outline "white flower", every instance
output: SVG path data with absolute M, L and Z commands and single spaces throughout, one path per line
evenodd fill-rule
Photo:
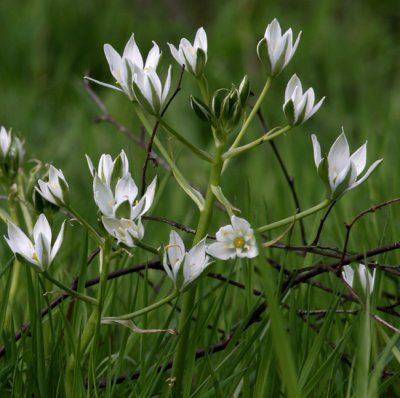
M 100 158 L 97 171 L 94 166 L 89 156 L 86 155 L 87 162 L 91 173 L 94 178 L 96 174 L 100 179 L 106 186 L 111 188 L 111 185 L 115 185 L 116 181 L 121 178 L 129 174 L 129 163 L 126 155 L 123 149 L 120 154 L 113 160 L 109 154 L 103 154 Z
M 135 100 L 132 85 L 133 76 L 138 69 L 143 70 L 150 68 L 156 69 L 161 57 L 161 53 L 157 44 L 153 40 L 153 46 L 148 55 L 144 65 L 143 58 L 132 34 L 132 35 L 126 45 L 122 56 L 109 44 L 104 44 L 104 52 L 110 68 L 110 70 L 119 87 L 105 83 L 86 77 L 87 79 L 99 84 L 125 93 L 131 100 Z
M 362 288 L 366 294 L 373 292 L 374 287 L 376 272 L 376 267 L 371 273 L 365 265 L 360 263 L 358 266 L 357 271 L 358 277 Z M 342 267 L 342 277 L 347 284 L 353 287 L 354 279 L 354 271 L 352 267 L 348 265 Z
M 129 247 L 135 247 L 135 240 L 139 240 L 143 239 L 144 233 L 144 228 L 141 222 L 140 217 L 136 222 L 130 219 L 119 219 L 111 217 L 102 217 L 102 222 L 105 228 L 110 235 L 117 239 L 118 243 L 122 243 Z
M 185 247 L 183 242 L 179 235 L 175 231 L 171 231 L 169 244 L 165 247 L 163 259 L 163 265 L 167 274 L 174 283 L 176 289 L 180 291 L 184 290 L 196 279 L 200 276 L 210 263 L 209 258 L 206 254 L 206 247 L 205 238 L 199 242 L 188 252 L 185 251 Z
M 8 223 L 8 239 L 6 236 L 5 238 L 9 246 L 15 255 L 19 255 L 25 260 L 34 266 L 37 271 L 42 272 L 47 270 L 58 252 L 62 243 L 64 232 L 64 222 L 52 248 L 52 232 L 49 224 L 44 214 L 41 214 L 36 223 L 33 230 L 33 242 L 28 238 L 22 230 L 10 221 Z
M 263 39 L 260 40 L 257 46 L 257 52 L 258 56 L 267 69 L 267 73 L 271 76 L 278 75 L 290 61 L 296 50 L 302 33 L 300 32 L 294 44 L 293 43 L 293 34 L 291 29 L 287 30 L 282 36 L 281 26 L 275 18 L 267 27 Z
M 350 157 L 350 149 L 344 131 L 336 140 L 329 151 L 327 158 L 322 158 L 320 145 L 315 135 L 312 135 L 313 148 L 314 154 L 314 161 L 320 176 L 327 186 L 328 196 L 332 201 L 337 199 L 346 192 L 356 187 L 366 180 L 377 166 L 381 163 L 383 159 L 375 161 L 361 178 L 357 179 L 363 171 L 366 165 L 367 149 L 367 142 L 363 145 L 355 152 Z
M 24 154 L 23 144 L 21 140 L 12 133 L 11 128 L 8 132 L 3 125 L 0 129 L 0 161 L 3 162 L 8 163 L 8 167 L 14 165 L 17 169 L 23 158 Z
M 217 242 L 213 243 L 208 247 L 207 251 L 211 256 L 223 260 L 233 259 L 237 257 L 241 258 L 245 257 L 250 258 L 256 257 L 258 254 L 254 232 L 249 223 L 245 219 L 234 216 L 231 217 L 231 225 L 224 226 L 220 228 L 216 235 Z
M 166 80 L 163 87 L 160 79 L 155 69 L 151 67 L 144 71 L 139 69 L 136 72 L 133 77 L 133 86 L 135 95 L 138 101 L 145 109 L 148 113 L 159 116 L 165 104 L 171 85 L 171 66 L 169 66 Z
M 56 205 L 61 206 L 68 206 L 69 200 L 69 187 L 61 170 L 56 169 L 56 168 L 50 164 L 48 181 L 38 180 L 38 187 L 34 187 L 46 200 Z
M 295 73 L 288 83 L 285 92 L 285 102 L 283 106 L 283 110 L 290 125 L 293 126 L 301 124 L 307 120 L 315 113 L 316 113 L 322 104 L 325 98 L 324 96 L 316 105 L 314 105 L 315 99 L 314 89 L 310 88 L 303 94 L 302 85 L 300 80 Z
M 12 135 L 11 130 L 7 131 L 3 125 L 0 130 L 0 149 L 2 157 L 4 158 L 6 157 L 11 146 L 12 140 Z
M 178 50 L 173 44 L 168 43 L 172 55 L 175 59 L 180 65 L 184 65 L 186 70 L 190 73 L 197 77 L 201 76 L 203 72 L 205 65 L 207 61 L 207 36 L 205 31 L 201 26 L 197 31 L 193 45 L 185 38 L 181 39 Z

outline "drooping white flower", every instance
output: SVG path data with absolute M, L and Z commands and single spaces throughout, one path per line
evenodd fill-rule
M 263 38 L 259 42 L 257 46 L 257 53 L 259 58 L 266 68 L 269 76 L 274 76 L 279 74 L 291 60 L 297 48 L 302 33 L 300 32 L 294 44 L 293 43 L 293 34 L 292 29 L 288 29 L 282 36 L 281 26 L 275 18 L 267 27 Z
M 220 228 L 216 235 L 217 241 L 208 246 L 207 253 L 214 257 L 223 260 L 233 259 L 237 257 L 242 258 L 246 257 L 251 258 L 256 257 L 258 253 L 254 232 L 247 220 L 233 215 L 231 218 L 231 225 L 224 226 Z
M 290 126 L 295 126 L 303 123 L 307 120 L 315 113 L 316 113 L 322 104 L 325 98 L 324 96 L 315 106 L 314 104 L 315 100 L 315 96 L 313 88 L 309 88 L 303 95 L 302 83 L 295 73 L 288 83 L 285 92 L 285 102 L 283 106 L 283 110 Z
M 135 99 L 132 86 L 133 76 L 137 70 L 147 70 L 148 68 L 152 68 L 156 69 L 159 63 L 161 57 L 161 53 L 157 44 L 153 40 L 153 46 L 148 55 L 144 64 L 143 58 L 132 34 L 124 49 L 122 56 L 109 44 L 104 44 L 104 52 L 110 68 L 110 70 L 118 85 L 116 86 L 101 82 L 97 80 L 86 77 L 87 79 L 99 84 L 125 93 L 131 100 Z
M 358 266 L 356 271 L 362 288 L 366 294 L 372 293 L 374 287 L 376 272 L 376 267 L 371 273 L 368 269 L 364 264 L 360 263 Z M 354 283 L 354 271 L 352 267 L 348 265 L 342 267 L 342 277 L 345 282 L 352 287 Z
M 209 258 L 206 254 L 206 247 L 205 238 L 200 241 L 191 249 L 187 253 L 183 242 L 179 235 L 174 231 L 171 231 L 169 244 L 165 247 L 163 259 L 163 265 L 167 274 L 173 282 L 177 290 L 182 291 L 186 289 L 193 281 L 197 279 L 208 266 L 210 263 Z
M 8 223 L 8 237 L 4 237 L 13 252 L 34 266 L 37 271 L 42 272 L 47 270 L 54 259 L 62 244 L 64 233 L 64 223 L 63 223 L 60 231 L 53 245 L 52 244 L 52 232 L 49 224 L 44 214 L 41 214 L 36 223 L 33 230 L 33 243 L 20 228 L 10 221 Z
M 129 219 L 120 219 L 112 217 L 104 217 L 103 215 L 102 220 L 103 225 L 108 233 L 115 238 L 116 238 L 118 243 L 122 243 L 129 247 L 135 247 L 135 240 L 142 240 L 144 235 L 144 228 L 140 218 L 136 221 Z
M 166 102 L 167 97 L 171 87 L 171 66 L 169 66 L 166 80 L 163 86 L 159 77 L 155 69 L 151 67 L 144 71 L 139 69 L 136 72 L 133 77 L 133 87 L 136 98 L 146 111 L 154 115 L 159 116 Z
M 328 157 L 322 158 L 320 145 L 315 135 L 312 135 L 313 148 L 314 154 L 314 159 L 319 175 L 326 184 L 329 199 L 333 200 L 337 199 L 346 192 L 356 187 L 366 180 L 377 166 L 381 163 L 383 159 L 379 159 L 372 164 L 367 171 L 361 178 L 357 180 L 365 168 L 367 155 L 367 142 L 363 145 L 355 152 L 350 157 L 350 149 L 344 131 L 336 140 L 329 151 Z
M 54 166 L 50 165 L 49 170 L 48 181 L 38 180 L 38 187 L 34 187 L 46 200 L 58 206 L 68 206 L 69 200 L 69 187 L 61 170 L 55 168 Z
M 168 43 L 172 55 L 179 64 L 185 66 L 185 70 L 187 71 L 196 77 L 198 77 L 202 75 L 205 65 L 207 61 L 207 36 L 203 26 L 197 30 L 193 45 L 185 38 L 181 39 L 178 50 L 173 44 Z

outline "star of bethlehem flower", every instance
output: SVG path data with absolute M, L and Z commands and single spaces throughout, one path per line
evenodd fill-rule
M 18 257 L 33 265 L 36 271 L 41 272 L 46 271 L 54 259 L 62 244 L 64 233 L 64 223 L 63 223 L 60 231 L 53 245 L 52 244 L 52 232 L 49 224 L 44 214 L 41 214 L 38 218 L 33 230 L 33 242 L 27 236 L 20 228 L 10 221 L 8 223 L 8 235 L 5 239 L 13 253 Z
M 35 188 L 40 195 L 48 201 L 58 206 L 68 206 L 69 202 L 69 187 L 61 170 L 55 168 L 54 166 L 50 165 L 48 177 L 48 181 L 38 180 L 37 186 Z
M 164 248 L 163 263 L 164 268 L 167 274 L 173 282 L 176 289 L 183 292 L 189 285 L 199 277 L 206 268 L 210 265 L 209 258 L 206 254 L 206 247 L 205 238 L 203 239 L 187 252 L 183 242 L 179 235 L 175 231 L 171 231 L 169 244 Z
M 216 235 L 217 241 L 208 246 L 207 253 L 216 258 L 223 260 L 233 259 L 237 257 L 242 258 L 246 257 L 251 258 L 256 257 L 258 253 L 254 232 L 247 220 L 233 215 L 231 218 L 231 225 L 224 226 L 219 229 Z
M 365 265 L 360 263 L 356 270 L 361 286 L 363 290 L 366 294 L 372 293 L 374 287 L 376 272 L 376 267 L 371 273 Z M 342 267 L 342 277 L 345 282 L 352 287 L 354 283 L 354 275 L 355 273 L 352 267 L 348 265 Z
M 324 97 L 314 106 L 315 96 L 313 88 L 309 88 L 303 95 L 302 83 L 295 73 L 288 83 L 285 92 L 285 102 L 283 106 L 283 110 L 290 126 L 295 126 L 303 123 L 316 113 L 324 101 L 325 97 Z
M 355 188 L 367 179 L 378 165 L 382 162 L 383 158 L 374 162 L 363 176 L 357 180 L 365 168 L 367 157 L 367 142 L 351 155 L 348 143 L 344 131 L 342 131 L 341 135 L 336 139 L 329 152 L 327 157 L 322 158 L 320 145 L 315 135 L 312 135 L 313 148 L 315 165 L 321 178 L 324 182 L 327 188 L 328 199 L 335 200 L 348 191 Z
M 185 70 L 187 71 L 196 77 L 198 77 L 202 75 L 205 65 L 207 61 L 207 36 L 203 26 L 197 30 L 194 41 L 193 45 L 185 38 L 181 39 L 178 49 L 172 44 L 168 43 L 172 55 L 175 59 L 181 66 L 185 65 Z
M 85 78 L 101 85 L 115 90 L 124 92 L 128 96 L 131 101 L 135 100 L 132 84 L 134 74 L 139 70 L 143 71 L 151 68 L 156 70 L 158 66 L 161 57 L 161 53 L 157 44 L 153 40 L 153 46 L 148 55 L 144 64 L 143 58 L 134 38 L 134 34 L 132 34 L 124 49 L 122 56 L 109 44 L 104 44 L 104 52 L 110 68 L 111 73 L 116 80 L 117 86 L 112 85 L 87 77 Z
M 102 214 L 102 223 L 108 233 L 122 243 L 129 247 L 134 247 L 134 240 L 141 240 L 144 235 L 144 228 L 141 222 L 141 216 L 147 212 L 151 206 L 154 199 L 156 184 L 156 177 L 148 187 L 142 198 L 138 202 L 136 199 L 138 193 L 138 189 L 129 171 L 129 164 L 125 152 L 123 150 L 114 161 L 110 155 L 102 155 L 100 159 L 97 171 L 88 155 L 87 158 L 89 168 L 93 177 L 93 185 L 94 199 Z
M 166 102 L 166 100 L 171 87 L 171 66 L 169 66 L 164 86 L 162 85 L 161 80 L 154 68 L 150 67 L 146 70 L 137 69 L 137 70 L 133 77 L 133 89 L 137 100 L 146 111 L 153 115 L 159 116 Z
M 292 58 L 297 48 L 302 33 L 300 32 L 294 44 L 293 43 L 293 33 L 291 29 L 289 29 L 282 35 L 281 27 L 278 21 L 275 18 L 267 27 L 263 38 L 259 42 L 257 46 L 257 53 L 259 58 L 266 68 L 268 75 L 273 76 L 278 75 L 286 66 Z

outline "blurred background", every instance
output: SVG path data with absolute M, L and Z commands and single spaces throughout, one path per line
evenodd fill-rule
M 259 93 L 265 80 L 262 68 L 257 58 L 256 47 L 268 24 L 276 17 L 284 30 L 291 27 L 296 35 L 301 29 L 302 37 L 295 57 L 283 73 L 275 81 L 262 108 L 270 126 L 285 124 L 282 108 L 285 86 L 293 73 L 298 73 L 304 88 L 313 87 L 318 99 L 326 95 L 326 100 L 320 111 L 308 122 L 276 142 L 290 172 L 294 175 L 303 208 L 317 204 L 323 194 L 323 187 L 315 171 L 310 135 L 315 132 L 326 152 L 344 126 L 353 151 L 368 139 L 369 144 L 368 163 L 383 156 L 385 161 L 368 183 L 349 195 L 338 208 L 341 230 L 344 216 L 348 218 L 371 204 L 400 195 L 399 172 L 400 126 L 400 8 L 396 0 L 324 0 L 288 1 L 234 0 L 224 2 L 171 0 L 157 1 L 100 0 L 94 1 L 60 0 L 2 0 L 0 4 L 0 46 L 2 53 L 0 65 L 0 123 L 26 139 L 27 159 L 38 158 L 63 170 L 69 182 L 73 200 L 85 209 L 92 204 L 91 180 L 84 157 L 85 152 L 96 162 L 104 151 L 116 155 L 123 147 L 127 151 L 135 179 L 140 180 L 144 152 L 109 124 L 94 122 L 100 111 L 83 88 L 82 79 L 86 73 L 103 82 L 114 83 L 103 53 L 103 43 L 109 43 L 121 53 L 132 31 L 143 54 L 147 54 L 154 39 L 164 52 L 163 65 L 164 73 L 169 63 L 173 64 L 175 85 L 179 74 L 179 69 L 171 57 L 166 42 L 177 44 L 183 36 L 192 41 L 198 27 L 203 26 L 208 34 L 209 48 L 206 72 L 212 90 L 239 82 L 244 74 L 248 74 L 254 93 Z M 265 145 L 234 161 L 226 175 L 224 190 L 238 207 L 261 205 L 270 221 L 293 213 L 294 205 L 288 198 L 288 189 L 269 146 Z M 185 73 L 182 90 L 168 112 L 166 119 L 188 138 L 207 147 L 211 138 L 206 126 L 196 119 L 189 106 L 189 94 L 198 90 L 190 75 Z M 140 133 L 140 126 L 125 95 L 99 86 L 92 86 L 114 117 L 134 132 Z M 182 221 L 194 222 L 195 212 L 190 216 L 181 212 L 190 206 L 185 196 L 176 186 L 167 192 L 155 212 Z M 178 146 L 175 153 L 189 180 L 201 188 L 208 177 L 196 161 L 188 163 L 192 156 Z M 247 139 L 258 137 L 262 132 L 255 123 Z M 164 173 L 152 166 L 149 176 Z

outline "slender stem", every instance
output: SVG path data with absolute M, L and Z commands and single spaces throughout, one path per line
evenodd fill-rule
M 256 115 L 261 105 L 261 104 L 265 97 L 271 85 L 272 81 L 273 78 L 269 76 L 262 91 L 249 115 L 238 134 L 235 140 L 231 146 L 230 149 L 231 150 L 235 148 L 239 145 L 249 126 L 252 121 Z
M 199 208 L 203 207 L 199 200 L 198 196 L 193 191 L 189 183 L 171 158 L 166 150 L 157 136 L 154 138 L 154 142 L 159 151 L 161 155 L 165 160 L 171 169 L 173 173 L 176 180 L 181 187 L 198 206 Z M 142 123 L 144 127 L 146 132 L 150 135 L 152 134 L 152 128 L 149 122 L 140 107 L 137 103 L 133 103 L 135 111 L 137 115 Z
M 158 255 L 159 253 L 157 249 L 149 245 L 144 242 L 140 241 L 136 241 L 135 244 L 136 246 L 141 248 L 145 250 L 154 254 Z
M 196 284 L 184 294 L 181 312 L 179 322 L 179 329 L 180 337 L 174 359 L 172 373 L 175 378 L 175 383 L 173 393 L 175 397 L 184 397 L 183 390 L 186 379 L 191 383 L 191 378 L 193 359 L 190 355 L 190 350 L 188 350 L 190 337 L 190 317 L 195 303 L 196 293 Z M 212 185 L 219 186 L 220 177 L 222 168 L 222 154 L 224 149 L 224 145 L 220 145 L 216 149 L 213 165 L 211 169 L 204 207 L 200 214 L 196 233 L 193 240 L 193 246 L 197 243 L 207 234 L 212 214 L 214 199 L 214 195 L 211 188 Z
M 159 122 L 163 128 L 171 134 L 183 144 L 187 146 L 190 150 L 200 158 L 206 161 L 211 163 L 213 160 L 210 154 L 203 150 L 197 147 L 190 142 L 179 133 L 175 130 L 167 123 L 163 120 L 159 118 Z
M 203 100 L 207 105 L 209 101 L 209 99 L 208 82 L 204 74 L 203 74 L 197 79 L 199 86 L 200 92 Z
M 51 282 L 70 295 L 93 305 L 97 305 L 98 304 L 96 300 L 96 299 L 93 298 L 82 294 L 72 289 L 60 282 L 56 279 L 46 272 L 43 272 L 42 275 Z
M 276 222 L 262 226 L 256 229 L 259 233 L 268 231 L 277 228 L 281 227 L 294 222 L 300 219 L 304 218 L 325 208 L 331 204 L 331 200 L 326 199 L 317 205 L 299 213 L 293 216 L 291 216 Z
M 166 304 L 175 298 L 179 295 L 179 291 L 175 290 L 175 291 L 166 297 L 159 301 L 151 305 L 136 311 L 130 313 L 115 317 L 103 317 L 102 320 L 125 320 L 132 319 L 145 314 L 154 310 Z
M 98 243 L 100 247 L 104 247 L 104 240 L 92 226 L 80 215 L 77 211 L 70 207 L 66 207 L 66 208 L 70 213 L 74 215 L 77 220 L 85 227 L 86 227 L 89 232 L 94 240 Z
M 292 127 L 293 126 L 288 125 L 274 132 L 270 131 L 265 134 L 261 137 L 245 145 L 236 148 L 230 149 L 223 155 L 223 159 L 226 160 L 233 157 L 238 155 L 255 147 L 265 142 L 270 141 L 278 136 L 283 134 L 289 131 Z

